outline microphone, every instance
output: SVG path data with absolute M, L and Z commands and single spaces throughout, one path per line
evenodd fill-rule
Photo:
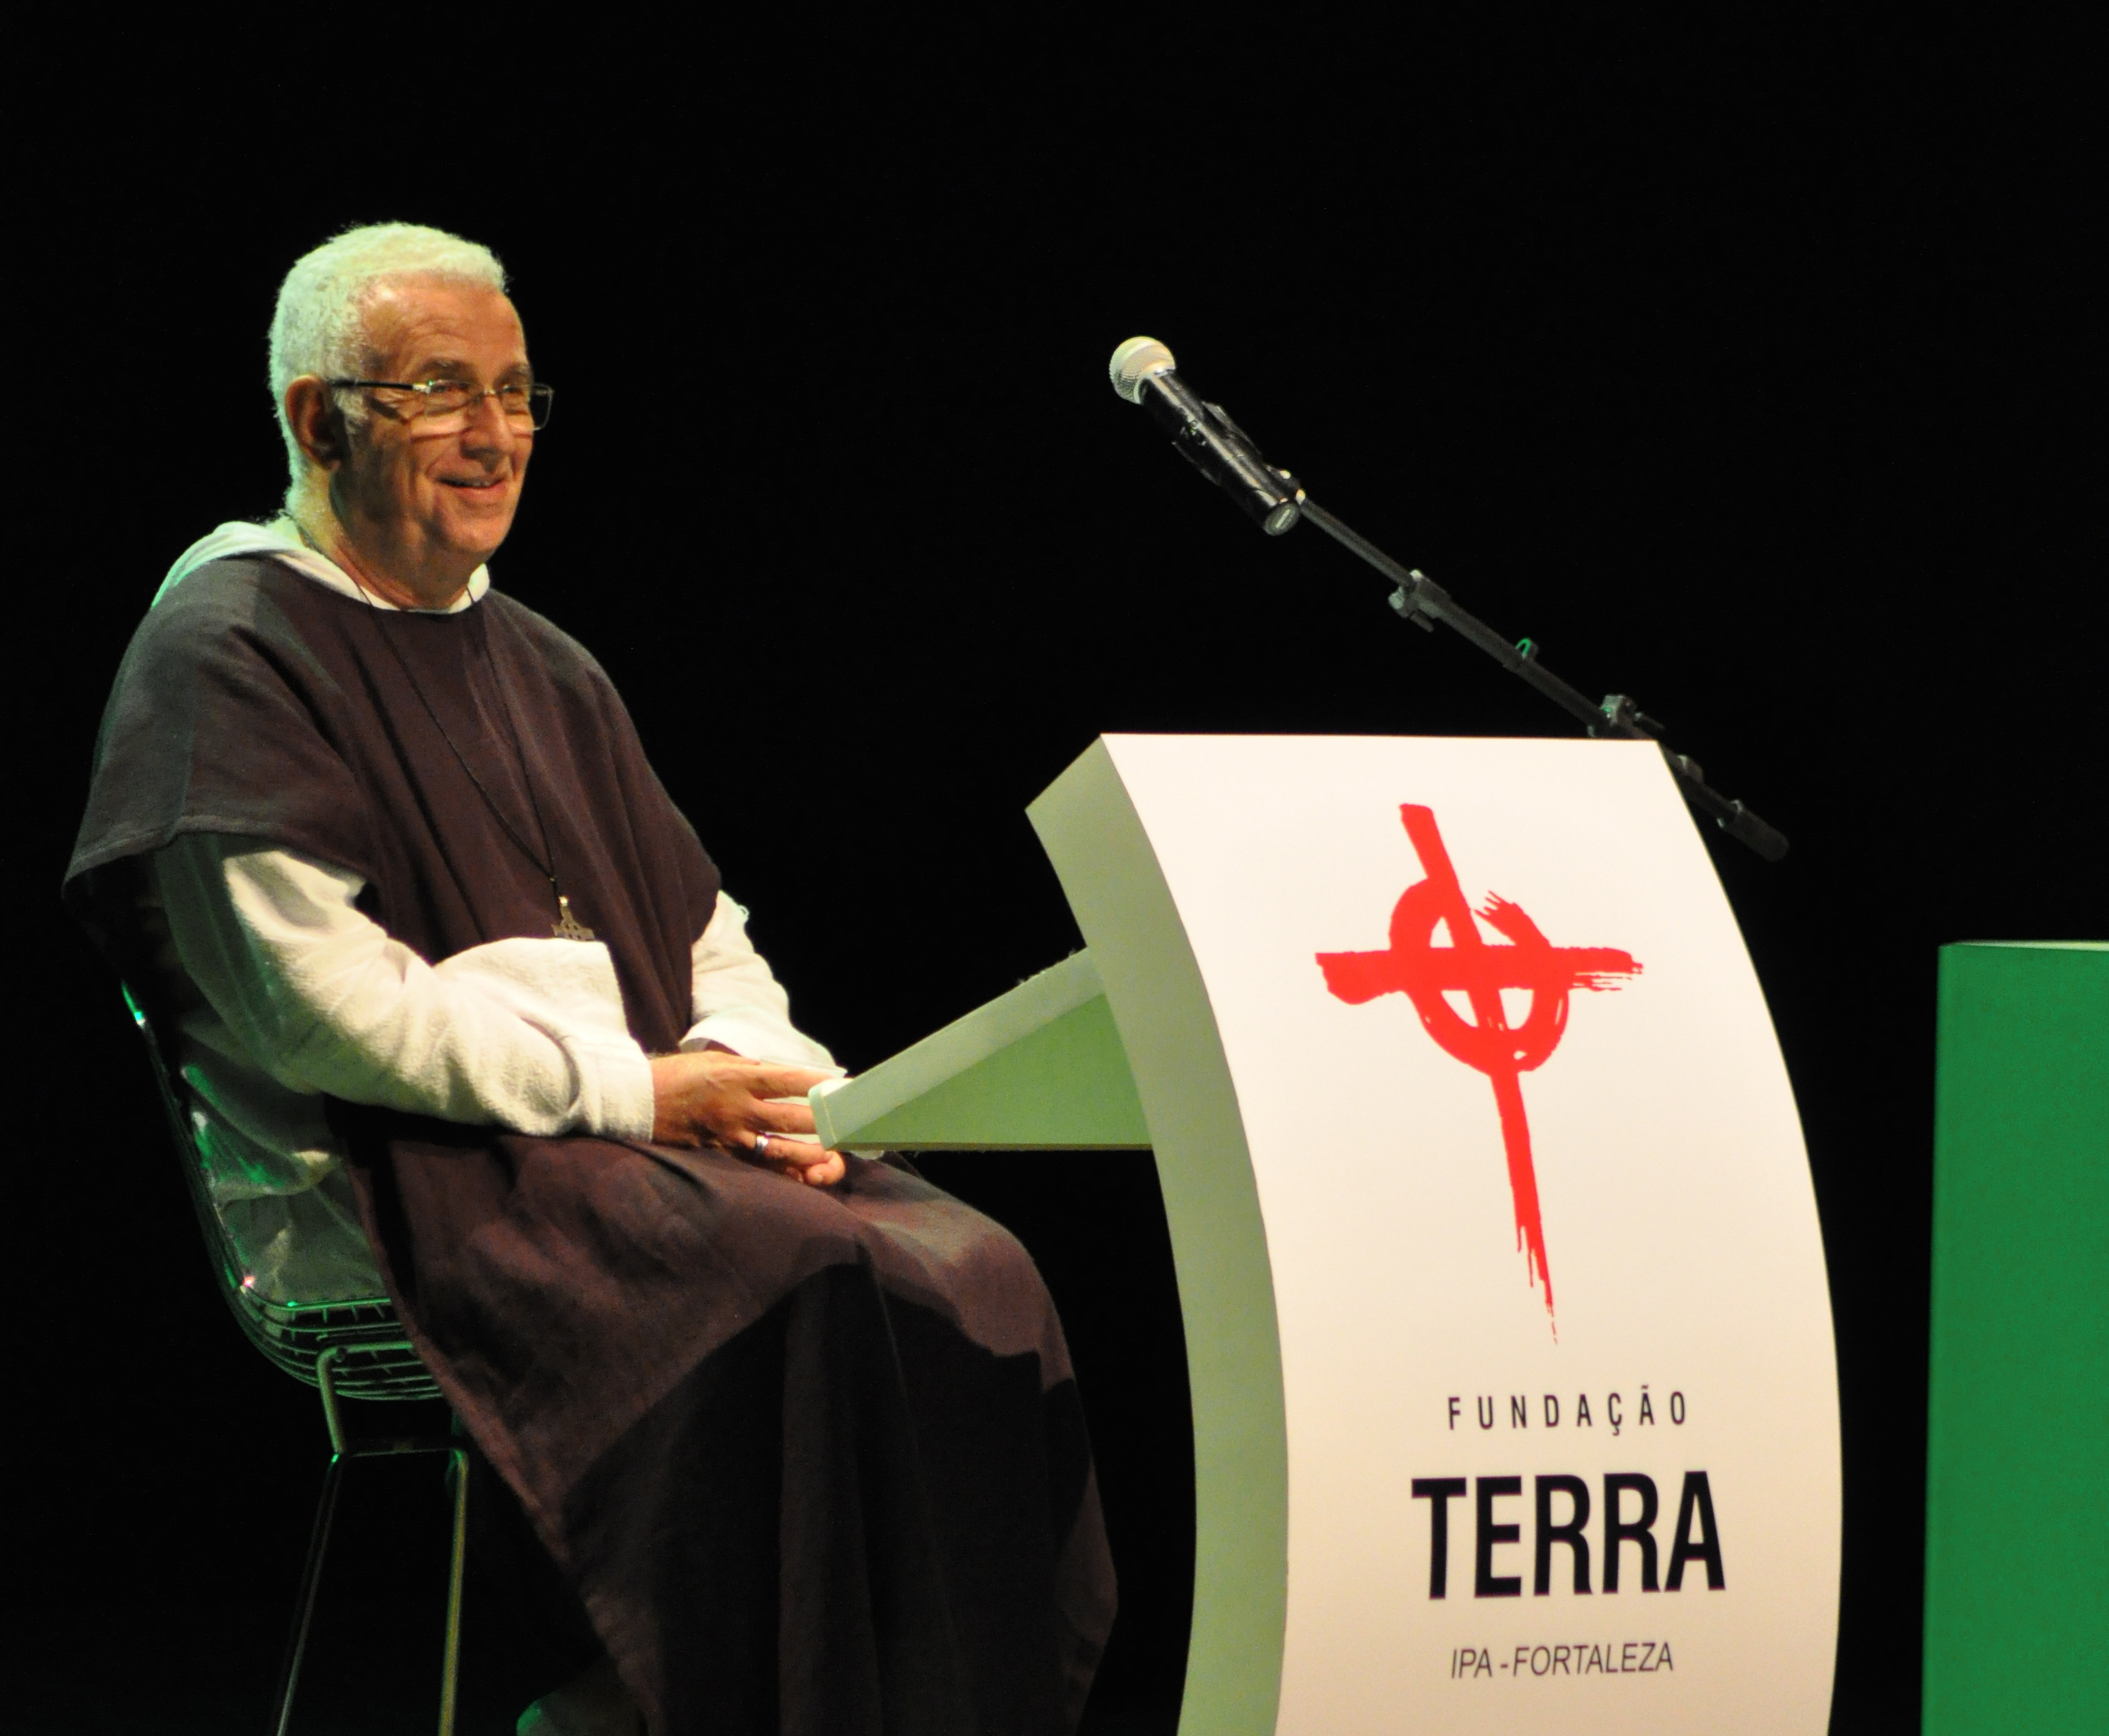
M 1305 496 L 1300 482 L 1289 472 L 1268 465 L 1253 443 L 1219 406 L 1202 400 L 1179 377 L 1173 354 L 1161 341 L 1139 336 L 1120 345 L 1113 354 L 1109 370 L 1113 388 L 1126 401 L 1143 405 L 1171 436 L 1175 447 L 1208 479 L 1226 490 L 1268 535 L 1281 535 L 1298 522 Z

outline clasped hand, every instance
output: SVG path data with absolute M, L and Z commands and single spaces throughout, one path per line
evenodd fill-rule
M 656 1056 L 651 1060 L 655 1098 L 654 1142 L 677 1146 L 715 1145 L 737 1155 L 755 1157 L 757 1139 L 766 1135 L 767 1145 L 757 1160 L 793 1179 L 817 1187 L 839 1182 L 847 1171 L 843 1157 L 813 1142 L 815 1119 L 807 1104 L 771 1100 L 802 1096 L 817 1083 L 835 1075 L 816 1069 L 756 1061 L 721 1050 Z

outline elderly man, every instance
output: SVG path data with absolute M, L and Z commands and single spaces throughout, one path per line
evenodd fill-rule
M 271 1295 L 316 1300 L 387 1287 L 422 1357 L 597 1633 L 607 1661 L 530 1710 L 522 1729 L 567 1733 L 749 1731 L 1053 1732 L 1073 1726 L 1111 1621 L 1113 1581 L 1060 1326 L 1027 1257 L 1006 1233 L 901 1169 L 824 1151 L 800 1096 L 835 1069 L 802 1033 L 698 839 L 654 776 L 621 699 L 582 647 L 491 586 L 485 563 L 509 531 L 550 390 L 535 378 L 500 267 L 485 249 L 436 231 L 393 224 L 348 232 L 296 263 L 279 293 L 270 364 L 293 477 L 283 516 L 265 526 L 225 524 L 178 560 L 135 636 L 111 695 L 67 893 L 174 1038 L 204 1127 L 211 1194 L 251 1279 Z

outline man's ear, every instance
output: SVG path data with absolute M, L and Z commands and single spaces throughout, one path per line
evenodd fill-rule
M 316 375 L 302 375 L 290 382 L 287 388 L 284 405 L 287 421 L 297 445 L 309 460 L 327 471 L 335 471 L 346 459 L 345 427 L 342 415 L 324 382 Z

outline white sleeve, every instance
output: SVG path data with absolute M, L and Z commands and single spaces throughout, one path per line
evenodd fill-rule
M 747 937 L 744 909 L 720 891 L 711 918 L 692 949 L 693 1026 L 680 1045 L 684 1050 L 698 1049 L 711 1041 L 749 1059 L 840 1071 L 826 1048 L 793 1026 L 789 1017 L 788 996 Z
M 650 1062 L 625 1028 L 612 961 L 601 943 L 512 939 L 481 946 L 432 967 L 355 907 L 362 877 L 311 857 L 237 838 L 187 834 L 152 859 L 178 955 L 202 995 L 253 1062 L 289 1089 L 544 1136 L 576 1132 L 648 1139 L 654 1119 Z

